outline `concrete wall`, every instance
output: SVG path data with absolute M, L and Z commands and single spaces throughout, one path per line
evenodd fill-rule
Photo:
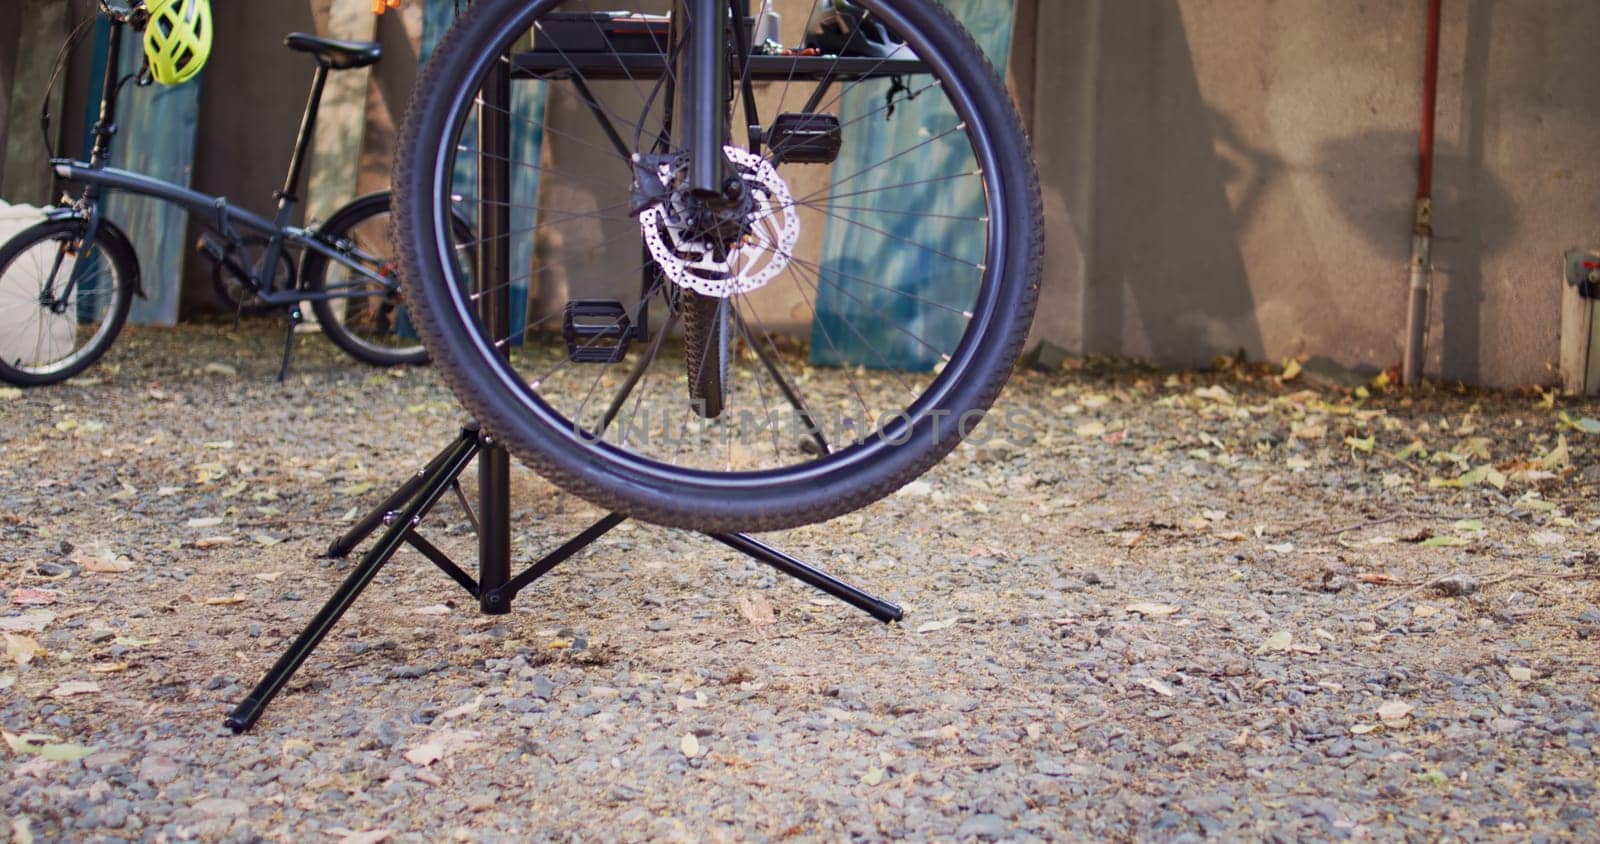
M 1308 353 L 1359 367 L 1388 367 L 1401 359 L 1425 9 L 1423 0 L 1138 0 L 1036 0 L 1020 27 L 1037 35 L 1033 49 L 1016 64 L 1031 75 L 1019 92 L 1051 91 L 1049 104 L 1027 102 L 1044 180 L 1049 230 L 1047 282 L 1036 334 L 1075 351 L 1131 355 L 1190 365 L 1240 347 L 1256 360 Z M 1548 381 L 1558 354 L 1561 250 L 1593 241 L 1600 194 L 1600 147 L 1593 140 L 1598 105 L 1586 42 L 1600 27 L 1600 4 L 1578 0 L 1455 0 L 1444 5 L 1435 197 L 1436 272 L 1428 351 L 1428 374 L 1477 383 L 1508 385 Z

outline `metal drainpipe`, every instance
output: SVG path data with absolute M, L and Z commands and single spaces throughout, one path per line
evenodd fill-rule
M 1433 233 L 1431 223 L 1436 99 L 1437 89 L 1440 21 L 1442 0 L 1429 0 L 1423 90 L 1423 102 L 1420 126 L 1418 185 L 1415 206 L 1410 267 L 1408 322 L 1407 327 L 1408 335 L 1403 362 L 1402 380 L 1405 385 L 1413 386 L 1420 382 L 1423 370 L 1427 327 L 1429 292 L 1432 271 L 1431 256 Z

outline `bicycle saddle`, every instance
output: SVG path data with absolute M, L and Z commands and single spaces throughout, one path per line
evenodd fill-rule
M 373 42 L 337 40 L 304 33 L 290 33 L 283 42 L 289 49 L 313 55 L 321 66 L 334 70 L 356 69 L 377 63 L 382 57 L 382 49 L 380 44 Z

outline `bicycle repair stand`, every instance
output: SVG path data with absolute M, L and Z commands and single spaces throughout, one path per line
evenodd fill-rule
M 609 514 L 513 578 L 510 561 L 509 454 L 473 422 L 444 450 L 329 548 L 328 557 L 343 558 L 381 526 L 388 527 L 322 608 L 247 697 L 225 718 L 225 726 L 237 734 L 248 730 L 394 554 L 405 544 L 414 548 L 478 600 L 483 614 L 507 614 L 519 592 L 626 520 L 624 514 Z M 480 287 L 499 293 L 482 296 L 484 326 L 499 337 L 509 324 L 510 206 L 506 199 L 510 182 L 508 112 L 503 108 L 484 108 L 480 122 L 480 145 L 486 165 L 480 168 L 480 242 L 492 245 L 479 252 Z M 901 609 L 742 533 L 707 533 L 709 537 L 866 612 L 884 623 L 901 620 Z M 454 491 L 477 530 L 479 545 L 478 576 L 476 580 L 416 531 L 435 505 L 449 491 Z M 510 75 L 502 69 L 485 82 L 485 102 L 505 104 L 510 100 Z M 474 515 L 458 480 L 475 458 L 479 469 L 479 508 Z

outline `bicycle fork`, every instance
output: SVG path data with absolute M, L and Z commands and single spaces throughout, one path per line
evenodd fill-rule
M 737 201 L 730 194 L 739 191 L 739 181 L 723 152 L 723 146 L 729 137 L 729 122 L 726 108 L 729 80 L 725 33 L 730 13 L 730 0 L 674 0 L 672 10 L 673 44 L 680 44 L 687 38 L 688 48 L 680 51 L 673 133 L 676 147 L 689 153 L 688 188 L 694 196 L 712 205 Z

